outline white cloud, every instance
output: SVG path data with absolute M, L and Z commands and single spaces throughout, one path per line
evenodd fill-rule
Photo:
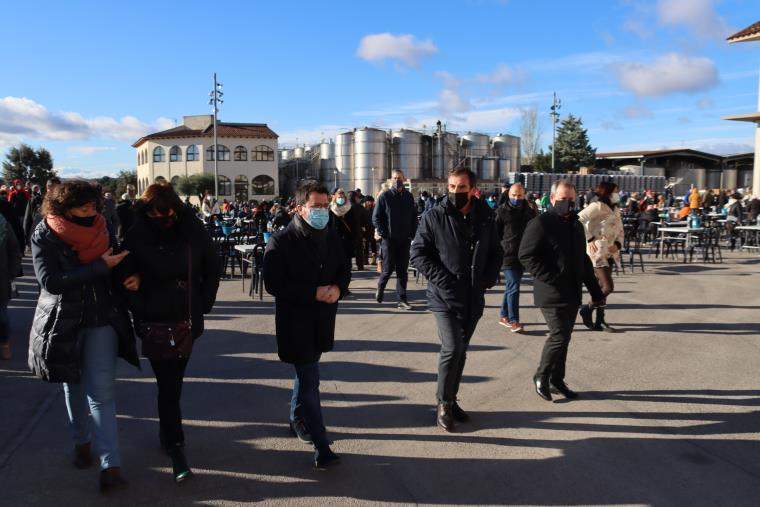
M 438 106 L 441 113 L 445 116 L 466 112 L 472 107 L 469 101 L 463 97 L 458 90 L 445 88 L 439 93 L 439 102 Z
M 684 26 L 697 37 L 708 38 L 724 38 L 729 35 L 731 30 L 725 20 L 716 13 L 713 0 L 659 0 L 657 4 L 657 16 L 660 24 L 671 26 Z
M 67 151 L 77 154 L 84 155 L 92 155 L 98 153 L 116 150 L 116 147 L 106 146 L 71 146 L 67 147 Z
M 635 119 L 654 118 L 654 112 L 648 108 L 644 106 L 638 105 L 632 105 L 627 107 L 623 111 L 623 117 L 630 119 Z
M 673 53 L 669 53 L 659 57 L 652 63 L 629 62 L 617 65 L 617 78 L 621 87 L 639 96 L 659 96 L 682 92 L 694 92 L 708 89 L 718 83 L 718 76 L 716 66 L 712 60 L 702 57 L 690 57 Z
M 515 72 L 508 66 L 504 64 L 499 64 L 495 70 L 487 74 L 480 74 L 476 76 L 476 80 L 480 82 L 492 84 L 498 86 L 503 86 L 511 83 L 515 76 Z
M 701 97 L 697 102 L 697 107 L 702 110 L 711 109 L 715 106 L 714 101 L 709 97 Z
M 149 132 L 174 127 L 174 121 L 167 118 L 160 118 L 152 123 L 145 123 L 132 116 L 125 116 L 120 119 L 105 117 L 84 118 L 81 114 L 74 112 L 51 112 L 44 106 L 28 98 L 8 96 L 0 99 L 0 143 L 12 144 L 28 139 L 61 141 L 84 140 L 95 138 L 107 138 L 123 141 L 134 141 Z
M 600 125 L 600 127 L 604 130 L 621 130 L 623 129 L 621 125 L 617 122 L 612 120 L 603 120 Z
M 629 32 L 633 33 L 639 36 L 640 38 L 645 40 L 653 37 L 654 33 L 651 29 L 647 28 L 642 22 L 634 19 L 627 19 L 623 24 L 623 30 Z
M 410 34 L 396 35 L 386 32 L 385 33 L 373 34 L 363 37 L 357 50 L 357 55 L 364 60 L 378 62 L 386 59 L 399 61 L 410 67 L 417 67 L 422 59 L 435 55 L 439 50 L 430 39 L 420 41 Z

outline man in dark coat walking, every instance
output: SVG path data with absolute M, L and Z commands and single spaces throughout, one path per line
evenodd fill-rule
M 435 317 L 442 346 L 439 359 L 437 395 L 438 404 L 437 424 L 448 433 L 454 430 L 455 422 L 465 422 L 470 418 L 456 401 L 465 363 L 468 345 L 485 306 L 484 292 L 496 283 L 502 256 L 492 210 L 474 195 L 476 188 L 476 175 L 468 169 L 459 168 L 451 171 L 448 178 L 448 198 L 440 205 L 425 213 L 411 247 L 411 262 L 428 280 L 427 296 L 429 309 Z
M 307 182 L 296 193 L 296 213 L 288 227 L 276 233 L 270 238 L 265 252 L 263 273 L 266 290 L 275 297 L 275 318 L 278 352 L 280 360 L 294 365 L 296 374 L 291 404 L 290 419 L 291 430 L 302 441 L 313 444 L 315 448 L 314 462 L 317 468 L 323 468 L 339 462 L 339 458 L 330 448 L 322 416 L 319 389 L 319 361 L 322 353 L 332 350 L 338 302 L 348 291 L 351 273 L 340 239 L 334 229 L 327 227 L 329 220 L 329 206 L 328 189 L 314 182 Z
M 376 299 L 378 303 L 383 303 L 385 286 L 395 270 L 397 278 L 396 287 L 399 300 L 398 304 L 399 308 L 410 310 L 406 291 L 407 287 L 410 243 L 415 233 L 417 225 L 417 209 L 412 194 L 404 188 L 405 175 L 400 169 L 392 170 L 391 179 L 391 189 L 384 192 L 378 197 L 373 213 L 372 222 L 381 239 L 382 272 L 378 280 Z
M 529 223 L 524 233 L 519 250 L 519 261 L 534 276 L 534 305 L 540 308 L 549 328 L 549 336 L 544 347 L 539 367 L 534 377 L 535 390 L 543 400 L 552 401 L 551 389 L 569 399 L 578 397 L 577 393 L 571 390 L 564 381 L 568 348 L 577 314 L 582 298 L 582 287 L 585 283 L 595 305 L 603 305 L 604 298 L 593 271 L 593 266 L 586 252 L 585 232 L 575 213 L 576 188 L 565 180 L 559 180 L 552 185 L 550 198 L 552 206 L 549 211 L 538 216 Z

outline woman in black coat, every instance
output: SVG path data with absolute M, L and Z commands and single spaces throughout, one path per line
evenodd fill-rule
M 111 271 L 128 253 L 112 254 L 115 239 L 101 213 L 103 206 L 100 188 L 84 181 L 73 181 L 57 186 L 46 195 L 42 210 L 44 217 L 33 233 L 31 243 L 35 274 L 40 287 L 40 294 L 30 334 L 29 347 L 29 366 L 34 374 L 48 382 L 63 382 L 66 404 L 74 435 L 75 455 L 74 465 L 78 468 L 87 468 L 92 465 L 91 440 L 94 435 L 101 466 L 100 489 L 105 492 L 127 485 L 120 475 L 120 457 L 114 391 L 117 355 L 139 368 L 131 321 L 118 291 L 113 290 L 113 285 L 120 282 Z M 134 279 L 124 282 L 132 291 L 136 287 Z
M 356 256 L 356 246 L 361 238 L 361 225 L 360 218 L 353 204 L 346 194 L 343 189 L 338 189 L 333 196 L 330 206 L 330 212 L 331 222 L 340 237 L 346 259 L 350 266 L 352 257 Z M 363 263 L 357 259 L 357 265 L 363 269 Z
M 124 248 L 131 252 L 124 265 L 125 274 L 136 275 L 140 282 L 139 290 L 129 294 L 129 303 L 139 335 L 144 338 L 144 323 L 176 323 L 190 319 L 193 339 L 200 336 L 204 329 L 203 315 L 209 313 L 214 305 L 219 284 L 219 267 L 214 247 L 204 225 L 181 201 L 171 186 L 153 184 L 146 190 L 137 206 L 134 224 L 125 238 Z M 172 460 L 175 481 L 180 482 L 193 475 L 184 456 L 184 441 L 180 405 L 180 398 L 188 357 L 177 359 L 150 360 L 158 385 L 159 440 Z

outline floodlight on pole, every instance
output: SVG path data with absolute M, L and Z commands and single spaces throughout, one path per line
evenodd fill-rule
M 561 101 L 557 99 L 556 92 L 554 92 L 553 97 L 553 103 L 550 109 L 551 111 L 550 116 L 552 116 L 552 172 L 556 172 L 555 165 L 555 158 L 556 128 L 556 124 L 559 116 L 559 112 L 558 112 L 561 107 Z
M 215 72 L 213 78 L 214 84 L 213 89 L 209 94 L 210 97 L 209 104 L 213 106 L 213 143 L 214 147 L 213 151 L 214 173 L 214 193 L 216 200 L 219 196 L 218 189 L 218 152 L 217 129 L 217 115 L 219 111 L 218 107 L 220 103 L 223 103 L 222 97 L 223 93 L 221 90 L 223 85 L 217 82 L 217 77 Z

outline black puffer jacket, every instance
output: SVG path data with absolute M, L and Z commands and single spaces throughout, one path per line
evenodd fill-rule
M 574 215 L 568 219 L 561 218 L 557 213 L 550 211 L 540 215 L 529 223 L 524 233 L 519 251 L 519 260 L 534 277 L 534 304 L 538 307 L 578 306 L 581 302 L 583 284 L 588 288 L 593 300 L 597 301 L 603 298 L 590 258 L 586 253 L 586 240 L 583 226 Z
M 263 271 L 266 290 L 275 297 L 275 317 L 278 352 L 281 361 L 294 364 L 306 364 L 318 361 L 322 353 L 333 349 L 335 324 L 338 303 L 330 304 L 316 301 L 317 286 L 336 284 L 340 288 L 341 297 L 347 292 L 351 277 L 350 267 L 345 257 L 340 239 L 333 228 L 327 228 L 325 251 L 321 253 L 315 242 L 304 233 L 304 221 L 298 216 L 294 216 L 288 227 L 274 234 L 269 241 L 266 248 Z
M 48 227 L 46 221 L 42 220 L 33 233 L 31 243 L 35 274 L 41 289 L 30 334 L 29 349 L 29 365 L 32 372 L 46 381 L 77 383 L 81 381 L 80 347 L 78 343 L 78 334 L 84 322 L 95 322 L 99 325 L 112 325 L 119 339 L 119 356 L 139 368 L 133 329 L 124 301 L 113 287 L 120 285 L 121 281 L 100 259 L 85 265 L 81 264 L 76 253 Z
M 203 223 L 195 217 L 193 212 L 184 207 L 179 214 L 177 223 L 169 230 L 159 231 L 149 223 L 144 210 L 137 209 L 134 224 L 128 232 L 122 247 L 131 253 L 119 267 L 125 276 L 135 273 L 140 274 L 141 284 L 138 292 L 126 291 L 127 299 L 137 325 L 142 321 L 171 322 L 184 320 L 188 317 L 186 282 L 188 278 L 188 245 L 192 262 L 192 328 L 194 339 L 204 332 L 204 315 L 211 311 L 215 302 L 219 284 L 220 274 L 219 263 L 214 246 Z
M 496 211 L 496 223 L 501 245 L 503 252 L 503 256 L 502 269 L 523 267 L 519 262 L 518 255 L 521 239 L 529 221 L 536 217 L 536 212 L 528 206 L 527 201 L 523 200 L 521 204 L 514 206 L 507 199 L 505 203 L 499 206 Z
M 470 214 L 471 226 L 470 231 L 465 224 L 463 215 L 447 200 L 424 214 L 411 247 L 410 263 L 428 279 L 428 306 L 431 311 L 452 313 L 461 318 L 478 318 L 482 315 L 485 304 L 484 297 L 485 290 L 495 285 L 502 260 L 502 251 L 499 244 L 493 212 L 482 200 L 472 198 Z

